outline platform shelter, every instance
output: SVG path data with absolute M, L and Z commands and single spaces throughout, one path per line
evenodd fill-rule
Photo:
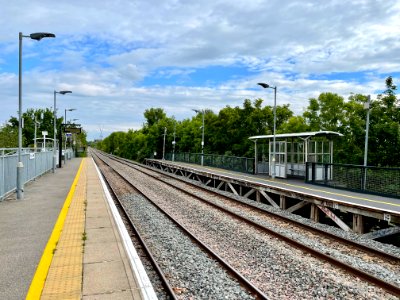
M 273 159 L 275 159 L 275 173 L 276 177 L 287 178 L 288 176 L 305 178 L 306 174 L 306 162 L 325 163 L 333 163 L 333 144 L 334 138 L 344 136 L 340 133 L 331 131 L 316 131 L 312 132 L 288 133 L 275 135 L 275 155 L 273 155 L 273 143 L 274 135 L 262 135 L 249 137 L 249 139 L 255 142 L 255 174 L 272 174 Z M 318 177 L 318 169 L 317 174 Z

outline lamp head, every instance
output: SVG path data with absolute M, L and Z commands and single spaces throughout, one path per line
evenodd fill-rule
M 264 88 L 268 88 L 271 86 L 269 84 L 263 83 L 258 83 L 258 85 L 262 86 Z
M 60 91 L 57 93 L 62 94 L 63 94 L 63 95 L 68 93 L 72 93 L 72 91 Z
M 39 41 L 43 38 L 55 38 L 55 35 L 52 33 L 48 33 L 40 32 L 38 33 L 34 33 L 30 34 L 30 38 L 35 40 Z

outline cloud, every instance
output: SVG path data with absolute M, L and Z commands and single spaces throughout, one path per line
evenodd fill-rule
M 241 105 L 244 99 L 262 98 L 270 105 L 273 94 L 257 88 L 256 83 L 262 81 L 278 86 L 278 104 L 290 103 L 292 109 L 299 114 L 308 104 L 308 99 L 326 91 L 335 92 L 346 97 L 352 92 L 376 94 L 384 88 L 384 77 L 393 74 L 395 81 L 399 79 L 400 62 L 398 55 L 400 48 L 400 4 L 394 0 L 387 1 L 357 0 L 348 2 L 338 0 L 316 1 L 239 0 L 235 1 L 217 0 L 182 1 L 176 0 L 136 1 L 122 0 L 86 1 L 14 0 L 2 6 L 2 22 L 0 38 L 0 94 L 2 105 L 0 120 L 6 120 L 17 111 L 18 71 L 18 32 L 27 33 L 45 31 L 54 32 L 58 37 L 37 42 L 27 39 L 23 41 L 23 108 L 53 106 L 53 90 L 72 89 L 73 94 L 64 96 L 58 100 L 60 111 L 71 104 L 79 109 L 72 113 L 89 132 L 89 139 L 99 136 L 99 126 L 105 126 L 104 135 L 113 130 L 137 129 L 144 123 L 143 111 L 151 107 L 161 107 L 170 115 L 174 115 L 178 120 L 192 116 L 192 108 L 211 107 L 215 112 L 227 105 Z

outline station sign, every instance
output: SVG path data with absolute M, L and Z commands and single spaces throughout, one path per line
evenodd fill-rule
M 65 129 L 64 127 L 64 132 L 68 133 L 72 133 L 79 134 L 81 133 L 81 128 L 75 127 L 66 127 Z

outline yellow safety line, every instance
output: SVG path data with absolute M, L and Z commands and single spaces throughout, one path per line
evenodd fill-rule
M 393 206 L 400 207 L 400 204 L 398 204 L 382 201 L 365 198 L 357 196 L 353 196 L 339 193 L 331 192 L 319 189 L 311 188 L 306 187 L 293 184 L 285 183 L 280 181 L 266 180 L 268 179 L 258 178 L 257 179 L 265 182 L 282 184 L 283 185 L 287 186 L 300 188 L 311 191 L 324 193 L 343 197 L 355 199 L 371 202 L 389 205 L 389 206 Z M 211 171 L 214 170 L 218 170 L 219 172 L 228 174 L 233 175 L 237 175 L 234 173 L 214 168 L 209 168 L 205 167 L 205 169 L 207 169 Z M 243 177 L 253 180 L 256 178 L 245 175 L 240 175 Z
M 35 299 L 39 299 L 41 295 L 45 282 L 49 269 L 53 256 L 53 250 L 56 246 L 63 228 L 66 216 L 73 197 L 82 168 L 84 160 L 83 158 L 65 201 L 62 209 L 60 213 L 44 251 L 32 281 L 26 297 L 27 300 Z

